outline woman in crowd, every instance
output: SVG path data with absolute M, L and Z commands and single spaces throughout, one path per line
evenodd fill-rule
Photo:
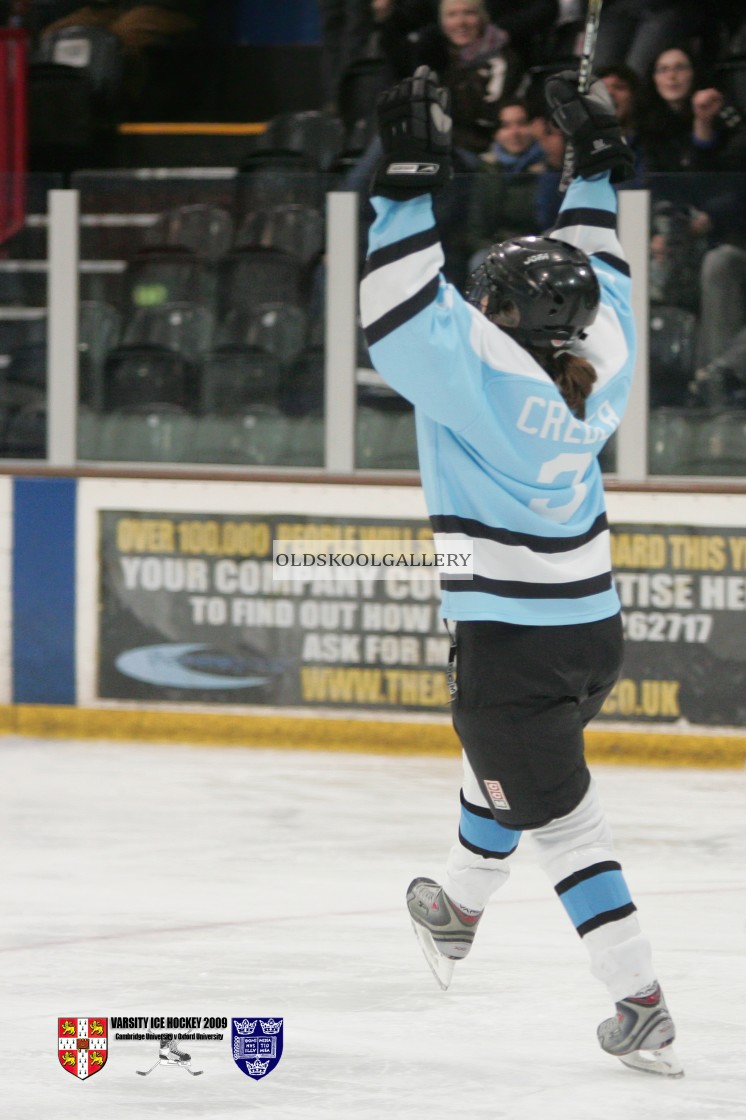
M 641 131 L 641 142 L 646 169 L 651 172 L 702 171 L 719 170 L 730 139 L 730 131 L 722 114 L 727 105 L 723 93 L 714 88 L 698 88 L 693 58 L 684 50 L 676 47 L 662 51 L 655 61 L 645 101 L 647 108 Z
M 521 75 L 517 55 L 503 45 L 506 36 L 489 20 L 484 0 L 439 0 L 438 24 L 429 26 L 416 35 L 414 64 L 428 66 L 438 74 L 442 86 L 448 91 L 453 123 L 453 165 L 456 172 L 477 171 L 480 165 L 479 155 L 489 148 L 500 122 L 500 109 L 514 92 Z M 438 218 L 447 255 L 446 274 L 457 287 L 466 279 L 469 250 L 463 217 L 468 207 L 469 185 L 459 176 L 437 201 Z M 346 179 L 343 188 L 367 192 L 373 171 L 381 155 L 380 139 L 376 135 Z M 361 221 L 361 233 L 365 234 L 371 215 L 367 205 Z
M 454 133 L 454 147 L 464 152 L 476 154 L 487 151 L 499 122 L 500 105 L 515 92 L 521 77 L 519 58 L 507 44 L 509 36 L 489 20 L 484 0 L 440 0 L 438 24 L 424 30 L 420 35 L 416 63 L 427 65 L 438 73 L 442 85 L 449 91 Z M 467 166 L 477 169 L 478 160 L 466 158 Z
M 718 173 L 743 167 L 744 130 L 738 113 L 728 104 L 721 90 L 699 85 L 692 56 L 678 47 L 661 52 L 654 64 L 644 118 L 640 123 L 640 141 L 643 161 L 653 195 L 653 227 L 651 273 L 651 299 L 698 311 L 700 292 L 699 268 L 709 241 L 718 236 L 722 215 L 730 209 L 728 185 Z M 680 172 L 698 172 L 683 176 Z

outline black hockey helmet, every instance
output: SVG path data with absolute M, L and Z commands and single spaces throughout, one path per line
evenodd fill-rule
M 468 279 L 465 294 L 466 299 L 505 330 L 522 345 L 541 348 L 566 344 L 583 337 L 583 332 L 595 319 L 600 299 L 599 284 L 588 257 L 583 251 L 561 240 L 545 236 L 527 236 L 514 238 L 493 246 L 484 261 Z

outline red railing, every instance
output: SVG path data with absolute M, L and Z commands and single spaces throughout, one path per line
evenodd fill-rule
M 26 99 L 27 59 L 27 37 L 24 29 L 0 28 L 0 245 L 23 226 L 25 218 L 27 134 Z

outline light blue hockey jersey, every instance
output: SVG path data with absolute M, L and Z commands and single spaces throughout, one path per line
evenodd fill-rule
M 598 455 L 620 422 L 629 394 L 635 347 L 628 268 L 616 235 L 616 196 L 605 174 L 591 180 L 575 179 L 568 189 L 552 235 L 583 249 L 590 257 L 601 287 L 601 305 L 584 342 L 573 343 L 572 350 L 591 361 L 598 375 L 582 422 L 570 412 L 551 378 L 523 348 L 466 301 L 441 275 L 443 256 L 428 194 L 400 203 L 379 197 L 372 199 L 377 216 L 370 232 L 368 262 L 359 293 L 362 319 L 373 364 L 389 384 L 414 405 L 422 484 L 435 538 L 442 541 L 474 540 L 474 580 L 444 580 L 441 615 L 456 620 L 498 620 L 529 625 L 558 625 L 596 620 L 616 614 L 620 605 L 611 574 L 610 541 Z

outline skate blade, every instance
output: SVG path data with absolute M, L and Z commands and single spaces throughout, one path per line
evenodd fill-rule
M 629 1068 L 662 1076 L 674 1078 L 680 1078 L 684 1076 L 684 1070 L 671 1046 L 656 1050 L 638 1050 L 619 1057 L 620 1061 Z
M 198 1071 L 192 1070 L 189 1063 L 178 1059 L 160 1058 L 158 1063 L 160 1064 L 174 1068 L 178 1067 L 183 1069 L 192 1076 L 200 1076 L 204 1071 L 200 1070 Z
M 412 926 L 426 960 L 440 988 L 445 991 L 449 987 L 453 974 L 455 962 L 444 956 L 436 946 L 431 934 L 422 926 L 412 920 Z

